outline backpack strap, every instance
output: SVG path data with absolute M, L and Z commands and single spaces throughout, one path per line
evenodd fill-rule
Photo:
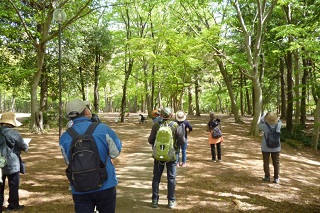
M 92 135 L 95 129 L 99 124 L 99 122 L 92 122 L 86 131 L 85 134 Z
M 85 133 L 85 134 L 89 134 L 90 135 L 94 132 L 95 128 L 99 125 L 99 122 L 92 122 L 87 129 Z M 68 128 L 67 131 L 69 135 L 73 138 L 77 136 L 78 135 L 80 134 L 72 127 L 70 128 Z
M 266 125 L 269 130 L 269 132 L 272 132 L 272 129 L 270 125 L 266 122 L 265 123 Z M 275 133 L 276 131 L 278 126 L 278 122 L 275 127 Z M 266 134 L 264 132 L 264 136 L 267 141 L 267 139 Z

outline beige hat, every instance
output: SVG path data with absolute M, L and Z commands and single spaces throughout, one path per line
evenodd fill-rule
M 11 112 L 6 112 L 2 114 L 0 121 L 0 123 L 10 124 L 16 127 L 16 126 L 20 126 L 22 125 L 17 119 L 16 121 L 16 117 L 15 113 Z
M 176 114 L 176 120 L 181 122 L 185 120 L 186 118 L 186 116 L 184 112 L 182 111 L 178 111 Z
M 69 118 L 75 117 L 79 115 L 90 103 L 87 101 L 83 101 L 79 99 L 75 99 L 71 101 L 66 105 L 66 113 Z
M 279 118 L 278 117 L 276 113 L 274 112 L 268 112 L 265 117 L 265 121 L 269 124 L 273 125 L 277 124 Z

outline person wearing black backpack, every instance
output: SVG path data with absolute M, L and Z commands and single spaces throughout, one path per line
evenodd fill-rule
M 280 120 L 275 112 L 268 112 L 260 118 L 259 127 L 259 129 L 263 131 L 262 141 L 261 146 L 261 148 L 263 159 L 264 176 L 262 179 L 263 181 L 270 182 L 270 170 L 269 165 L 270 157 L 271 155 L 272 162 L 274 169 L 274 183 L 279 184 L 280 180 L 279 181 L 280 161 L 280 156 L 281 146 L 280 139 L 278 136 L 277 141 L 270 145 L 269 142 L 270 133 L 278 133 L 280 136 L 281 125 L 282 127 L 282 121 Z
M 209 117 L 210 115 L 210 119 L 207 125 L 207 132 L 209 132 L 208 142 L 210 146 L 211 150 L 212 160 L 213 162 L 217 162 L 217 156 L 218 158 L 218 162 L 220 162 L 222 161 L 222 157 L 221 144 L 223 141 L 223 137 L 221 131 L 221 124 L 220 119 L 216 118 L 214 112 L 210 112 Z M 216 152 L 216 147 L 217 149 L 217 155 Z
M 189 134 L 192 130 L 192 127 L 188 120 L 186 120 L 186 115 L 183 111 L 179 111 L 177 112 L 176 113 L 176 121 L 183 131 L 185 142 L 184 144 L 179 146 L 178 149 L 176 160 L 177 160 L 177 167 L 182 166 L 182 167 L 186 167 L 186 162 L 187 156 L 186 152 L 188 143 L 187 135 L 188 133 L 187 129 L 189 130 Z M 182 156 L 181 163 L 180 164 L 180 149 L 181 151 L 181 158 Z
M 66 174 L 71 184 L 72 195 L 74 203 L 75 213 L 93 213 L 96 205 L 96 207 L 99 213 L 114 213 L 116 204 L 116 186 L 118 183 L 116 172 L 112 159 L 117 157 L 120 153 L 122 148 L 122 143 L 114 131 L 110 127 L 105 124 L 97 122 L 92 122 L 91 118 L 92 116 L 90 109 L 87 106 L 87 102 L 77 99 L 76 99 L 69 102 L 66 107 L 67 116 L 73 121 L 73 125 L 65 132 L 61 135 L 59 144 L 64 158 L 67 165 Z M 77 166 L 74 167 L 83 155 L 86 160 L 83 165 L 78 164 L 79 168 L 85 164 L 91 165 L 91 161 L 100 162 L 99 168 L 96 168 L 95 176 L 91 171 L 88 179 L 84 171 L 75 171 Z M 75 150 L 79 151 L 80 150 L 82 154 L 80 155 L 74 152 Z M 92 156 L 92 160 L 91 160 L 85 156 Z M 91 183 L 95 182 L 99 181 L 96 185 Z M 86 147 L 86 148 L 81 151 L 81 147 Z M 77 157 L 77 161 L 73 159 Z M 82 176 L 78 174 L 82 172 Z

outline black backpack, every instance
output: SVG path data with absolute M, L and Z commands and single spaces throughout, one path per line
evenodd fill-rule
M 183 136 L 183 140 L 185 144 L 186 142 L 186 136 L 185 138 L 186 134 L 186 126 L 184 122 L 177 122 L 178 124 L 181 128 L 181 129 Z
M 212 138 L 218 139 L 218 138 L 222 137 L 222 133 L 220 128 L 219 127 L 220 123 L 220 119 L 216 118 L 218 119 L 215 119 L 212 123 L 212 127 L 211 125 L 212 131 Z
M 280 132 L 276 132 L 276 130 L 278 126 L 278 123 L 274 129 L 271 128 L 271 127 L 267 122 L 266 125 L 268 127 L 269 131 L 265 136 L 267 147 L 272 148 L 276 148 L 280 146 Z
M 67 129 L 67 131 L 72 138 L 72 142 L 70 146 L 69 152 L 70 158 L 69 164 L 66 170 L 66 174 L 70 182 L 74 187 L 75 190 L 79 192 L 92 191 L 100 188 L 108 176 L 106 170 L 106 166 L 101 159 L 98 151 L 97 146 L 92 135 L 95 129 L 99 124 L 98 122 L 92 122 L 84 134 L 79 134 L 72 128 Z

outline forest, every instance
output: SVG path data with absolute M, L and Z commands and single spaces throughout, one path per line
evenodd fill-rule
M 30 132 L 39 133 L 49 126 L 57 126 L 61 119 L 67 122 L 63 112 L 66 104 L 70 99 L 77 98 L 90 101 L 94 112 L 118 112 L 121 116 L 121 121 L 125 122 L 125 114 L 138 112 L 149 113 L 154 109 L 169 106 L 176 110 L 184 110 L 187 114 L 196 116 L 213 111 L 218 113 L 232 115 L 235 123 L 241 123 L 244 116 L 253 116 L 248 135 L 255 136 L 259 135 L 258 124 L 260 116 L 268 111 L 276 111 L 285 122 L 285 131 L 288 138 L 297 139 L 297 131 L 304 138 L 310 138 L 306 144 L 316 150 L 319 148 L 320 110 L 319 33 L 320 0 L 314 0 L 108 0 L 1 0 L 0 8 L 0 112 L 10 111 L 30 113 Z M 60 20 L 53 16 L 57 9 L 65 13 Z

